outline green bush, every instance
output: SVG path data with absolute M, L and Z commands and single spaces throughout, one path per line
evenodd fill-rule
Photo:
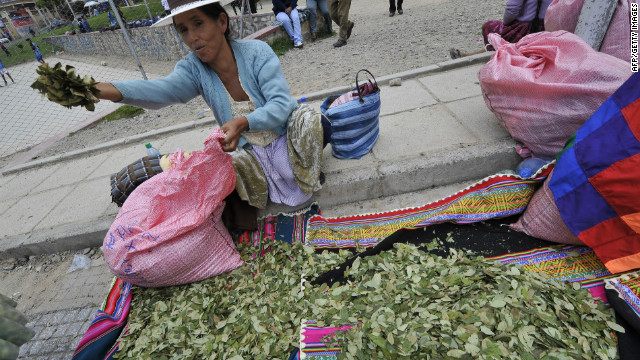
M 144 109 L 128 105 L 124 105 L 119 107 L 116 111 L 104 117 L 102 121 L 108 122 L 109 121 L 121 119 L 126 118 L 132 118 L 138 115 L 145 113 Z

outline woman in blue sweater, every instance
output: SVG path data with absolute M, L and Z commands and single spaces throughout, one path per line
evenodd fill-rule
M 171 14 L 155 25 L 173 24 L 192 52 L 176 64 L 174 71 L 165 78 L 150 80 L 135 80 L 96 84 L 100 92 L 99 98 L 152 109 L 175 103 L 185 103 L 200 94 L 210 107 L 226 136 L 221 142 L 223 150 L 232 154 L 237 177 L 236 189 L 241 199 L 258 208 L 265 208 L 268 199 L 275 203 L 297 206 L 308 200 L 313 192 L 320 188 L 319 180 L 323 141 L 323 125 L 318 114 L 307 105 L 299 106 L 292 97 L 277 56 L 267 44 L 258 40 L 229 40 L 228 15 L 217 0 L 194 1 L 188 0 L 168 0 Z

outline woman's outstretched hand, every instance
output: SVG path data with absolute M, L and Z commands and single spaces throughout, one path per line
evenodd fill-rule
M 221 130 L 226 134 L 225 138 L 220 140 L 223 151 L 227 152 L 231 152 L 235 150 L 239 142 L 240 137 L 241 133 L 249 129 L 249 125 L 248 120 L 244 117 L 238 117 L 230 120 L 222 125 Z

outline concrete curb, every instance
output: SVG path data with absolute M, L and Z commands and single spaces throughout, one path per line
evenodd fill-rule
M 89 247 L 97 247 L 102 246 L 103 240 L 113 221 L 114 217 L 106 217 L 101 219 L 90 221 L 85 223 L 69 224 L 47 230 L 36 232 L 32 232 L 27 235 L 21 235 L 4 238 L 0 245 L 0 259 L 15 257 L 20 257 L 59 252 L 69 250 L 77 250 Z
M 327 179 L 322 189 L 315 193 L 308 203 L 316 202 L 323 208 L 406 193 L 483 178 L 492 173 L 497 173 L 502 170 L 513 168 L 520 158 L 514 150 L 516 142 L 510 138 L 497 142 L 450 149 L 428 156 L 413 156 L 392 164 L 379 159 L 375 164 L 345 171 L 338 170 L 327 173 Z M 101 246 L 105 236 L 115 217 L 106 216 L 99 219 L 81 223 L 64 225 L 58 227 L 5 238 L 0 244 L 0 259 L 11 257 L 19 257 Z M 266 209 L 259 212 L 261 216 L 292 211 L 291 207 L 270 203 Z

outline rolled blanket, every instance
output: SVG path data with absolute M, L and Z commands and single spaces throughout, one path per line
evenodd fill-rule
M 112 202 L 116 203 L 120 208 L 135 188 L 151 177 L 163 171 L 160 165 L 161 154 L 160 155 L 143 157 L 122 169 L 118 173 L 112 174 L 110 178 Z

